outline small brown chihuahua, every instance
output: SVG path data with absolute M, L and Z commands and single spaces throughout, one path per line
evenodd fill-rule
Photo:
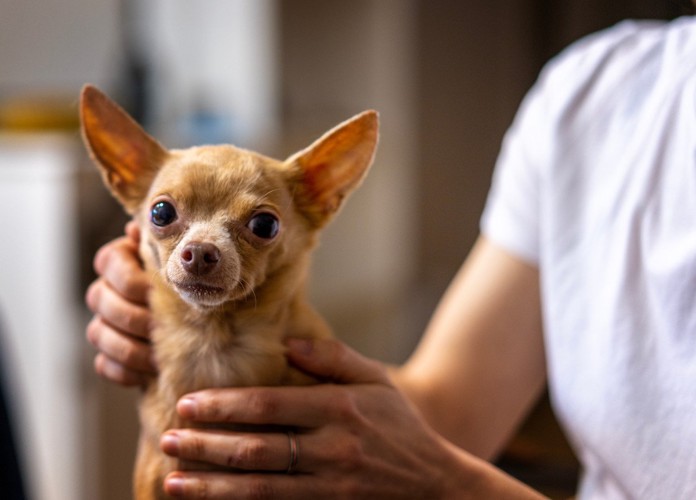
M 283 338 L 290 336 L 319 338 L 331 335 L 328 326 L 306 301 L 305 285 L 310 253 L 315 246 L 318 232 L 338 210 L 344 198 L 361 182 L 372 162 L 378 139 L 378 117 L 375 111 L 364 112 L 331 130 L 307 148 L 282 162 L 228 145 L 204 146 L 180 150 L 166 150 L 108 97 L 92 86 L 85 86 L 81 95 L 82 136 L 109 189 L 141 228 L 140 254 L 153 283 L 150 300 L 154 323 L 152 340 L 160 372 L 146 388 L 140 406 L 141 432 L 134 476 L 135 499 L 142 500 L 167 498 L 162 481 L 178 465 L 159 449 L 160 437 L 166 430 L 195 425 L 179 419 L 174 408 L 178 399 L 189 392 L 212 387 L 313 384 L 313 379 L 289 366 L 284 355 Z M 195 464 L 178 464 L 190 469 Z

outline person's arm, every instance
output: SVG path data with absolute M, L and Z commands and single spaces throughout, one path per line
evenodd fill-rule
M 407 363 L 393 373 L 394 382 L 412 400 L 435 429 L 457 445 L 478 456 L 489 459 L 497 453 L 543 390 L 546 376 L 542 332 L 538 269 L 515 257 L 482 236 L 441 301 L 422 341 Z
M 323 378 L 327 383 L 313 386 L 293 387 L 258 387 L 211 389 L 190 394 L 180 400 L 177 409 L 183 418 L 203 423 L 269 425 L 277 431 L 256 432 L 203 429 L 176 429 L 166 432 L 160 444 L 165 452 L 180 459 L 210 463 L 224 468 L 215 472 L 180 470 L 170 473 L 165 480 L 165 491 L 178 498 L 199 499 L 305 499 L 367 498 L 458 499 L 538 499 L 542 496 L 488 463 L 458 448 L 435 432 L 390 380 L 384 365 L 360 355 L 337 340 L 297 340 L 288 340 L 288 359 L 298 368 Z M 285 433 L 287 428 L 294 429 L 294 438 Z M 293 474 L 286 473 L 292 463 Z

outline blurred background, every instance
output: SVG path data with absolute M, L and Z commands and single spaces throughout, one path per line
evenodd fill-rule
M 364 353 L 389 362 L 402 361 L 414 347 L 438 299 L 474 241 L 500 141 L 520 101 L 545 62 L 574 39 L 627 18 L 669 19 L 686 13 L 687 1 L 673 0 L 466 0 L 0 0 L 0 371 L 15 435 L 27 498 L 37 500 L 128 499 L 136 435 L 135 392 L 101 382 L 92 372 L 93 352 L 83 337 L 88 315 L 81 297 L 92 278 L 91 259 L 98 246 L 120 234 L 126 219 L 108 195 L 82 149 L 77 128 L 77 95 L 87 81 L 102 87 L 170 148 L 203 143 L 229 142 L 282 158 L 305 146 L 330 127 L 364 109 L 373 108 L 381 112 L 382 132 L 379 152 L 370 177 L 325 234 L 316 257 L 311 286 L 314 300 L 341 338 Z M 571 495 L 577 472 L 575 461 L 543 401 L 501 460 L 503 467 L 557 497 Z

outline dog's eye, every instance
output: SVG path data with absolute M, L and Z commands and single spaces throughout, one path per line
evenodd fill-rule
M 253 234 L 262 239 L 272 239 L 279 233 L 280 224 L 277 218 L 273 215 L 269 213 L 259 213 L 252 218 L 247 225 Z
M 165 201 L 161 201 L 154 205 L 151 210 L 151 220 L 154 225 L 161 227 L 169 225 L 176 220 L 177 216 L 175 208 L 169 203 Z

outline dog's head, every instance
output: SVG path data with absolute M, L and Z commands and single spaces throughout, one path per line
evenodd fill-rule
M 378 134 L 378 116 L 374 111 L 367 111 L 337 126 L 308 147 L 282 162 L 229 145 L 203 146 L 182 150 L 167 150 L 148 134 L 116 104 L 94 87 L 86 86 L 81 95 L 81 118 L 83 138 L 108 187 L 123 206 L 140 224 L 142 231 L 141 254 L 147 268 L 155 271 L 187 302 L 199 308 L 213 307 L 250 296 L 274 276 L 284 274 L 304 261 L 313 246 L 316 232 L 327 223 L 340 207 L 344 198 L 361 182 L 373 160 Z

